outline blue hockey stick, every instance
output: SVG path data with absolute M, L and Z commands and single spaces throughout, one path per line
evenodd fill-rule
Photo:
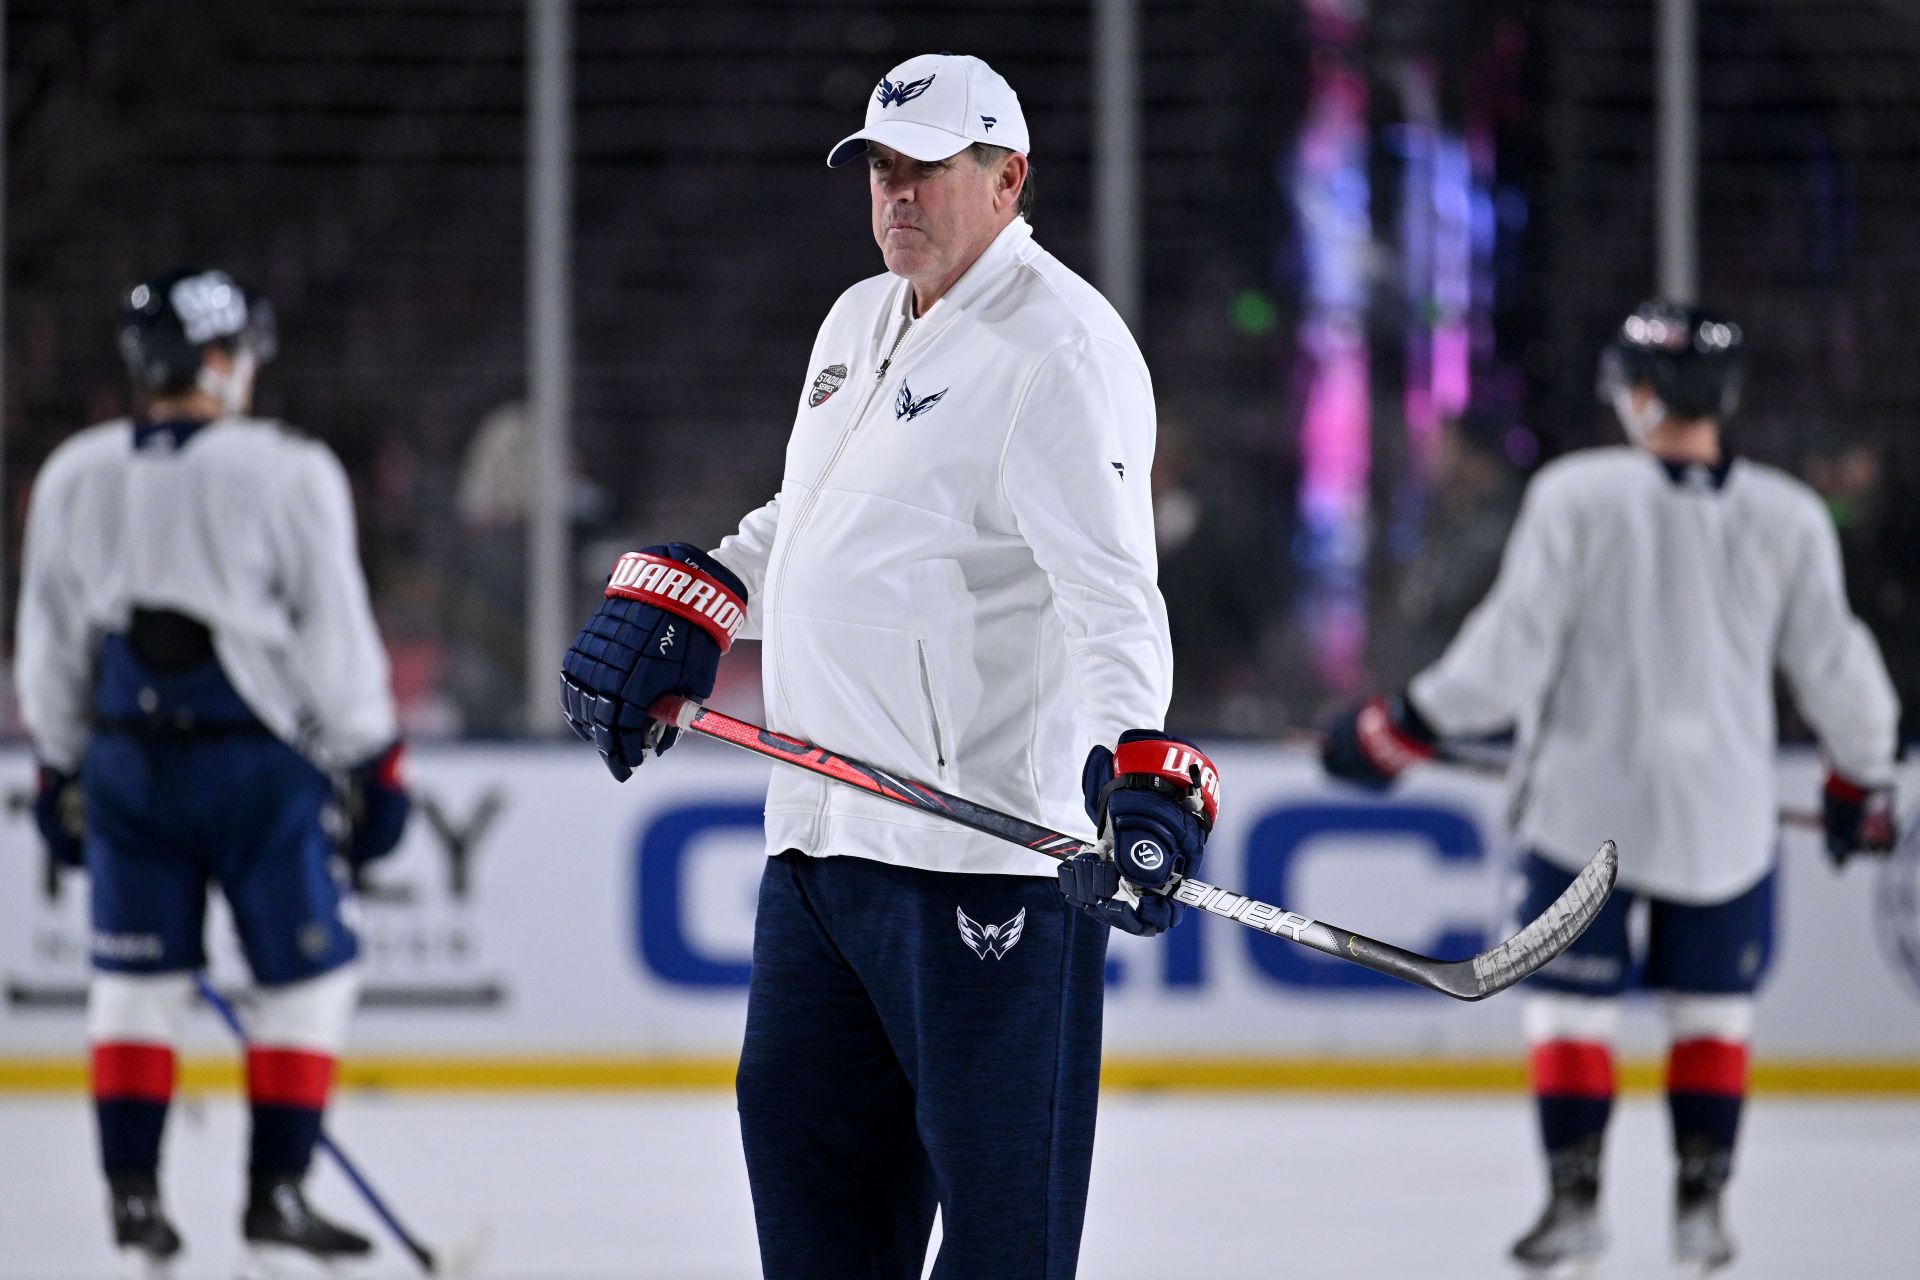
M 323 1130 L 317 1143 L 334 1161 L 399 1244 L 410 1253 L 425 1273 L 436 1274 L 439 1270 L 434 1253 L 410 1233 L 394 1214 L 345 1152 Z M 248 1042 L 245 1031 L 230 1003 L 216 990 L 204 972 L 196 972 L 195 981 L 199 994 L 244 1045 Z

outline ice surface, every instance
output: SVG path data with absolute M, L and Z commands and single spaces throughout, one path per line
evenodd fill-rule
M 1525 1098 L 1120 1095 L 1104 1099 L 1082 1273 L 1086 1280 L 1208 1280 L 1335 1272 L 1394 1280 L 1480 1280 L 1511 1275 L 1503 1250 L 1538 1209 L 1541 1190 Z M 473 1275 L 506 1280 L 729 1280 L 757 1275 L 749 1200 L 730 1100 L 721 1094 L 570 1097 L 345 1096 L 334 1109 L 334 1132 L 403 1216 L 428 1242 L 450 1253 L 484 1231 L 491 1240 Z M 1751 1106 L 1729 1217 L 1743 1257 L 1726 1275 L 1741 1280 L 1886 1280 L 1917 1275 L 1914 1207 L 1920 1204 L 1920 1100 L 1819 1101 L 1763 1096 Z M 112 1274 L 89 1108 L 81 1098 L 13 1096 L 0 1104 L 0 1276 L 12 1280 L 92 1280 Z M 189 1245 L 182 1280 L 231 1280 L 237 1245 L 244 1110 L 223 1100 L 178 1105 L 166 1148 L 165 1193 Z M 1596 1276 L 1621 1280 L 1666 1276 L 1668 1167 L 1664 1110 L 1656 1098 L 1632 1097 L 1620 1107 L 1609 1162 L 1605 1209 L 1615 1246 Z M 322 1209 L 378 1236 L 378 1226 L 323 1159 L 313 1192 Z M 384 1241 L 379 1262 L 358 1275 L 405 1278 L 412 1265 Z M 1188 1211 L 1178 1218 L 1141 1212 L 1159 1186 Z

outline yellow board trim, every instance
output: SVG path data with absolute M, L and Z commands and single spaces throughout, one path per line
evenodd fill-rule
M 1110 1092 L 1252 1093 L 1518 1094 L 1526 1089 L 1526 1071 L 1519 1057 L 1411 1059 L 1391 1058 L 1157 1057 L 1115 1056 L 1103 1064 L 1103 1088 Z M 731 1089 L 735 1066 L 733 1059 L 623 1056 L 366 1056 L 343 1062 L 338 1080 L 343 1089 L 382 1092 L 583 1093 L 643 1091 L 715 1091 Z M 1809 1095 L 1920 1095 L 1920 1060 L 1761 1060 L 1751 1068 L 1751 1087 L 1758 1093 Z M 0 1057 L 0 1094 L 83 1093 L 87 1085 L 86 1061 L 73 1057 Z M 224 1058 L 191 1058 L 181 1064 L 179 1082 L 184 1093 L 238 1092 L 242 1084 L 239 1062 Z M 1659 1089 L 1664 1066 L 1657 1060 L 1624 1061 L 1619 1074 L 1624 1093 L 1645 1093 Z

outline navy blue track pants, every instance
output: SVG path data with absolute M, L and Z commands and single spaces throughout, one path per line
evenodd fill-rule
M 931 872 L 852 857 L 816 858 L 790 851 L 768 860 L 759 895 L 746 1032 L 736 1089 L 764 1272 L 768 1280 L 920 1280 L 936 1205 L 943 1225 L 935 1280 L 1066 1280 L 1074 1274 L 1085 1207 L 1097 1104 L 1106 927 L 1065 905 L 1052 878 Z

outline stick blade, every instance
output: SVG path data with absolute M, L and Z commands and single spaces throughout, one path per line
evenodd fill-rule
M 1530 976 L 1568 948 L 1597 917 L 1611 895 L 1618 873 L 1618 850 L 1613 840 L 1606 840 L 1573 881 L 1542 914 L 1500 945 L 1471 959 L 1474 993 L 1461 998 L 1482 999 L 1505 989 Z

